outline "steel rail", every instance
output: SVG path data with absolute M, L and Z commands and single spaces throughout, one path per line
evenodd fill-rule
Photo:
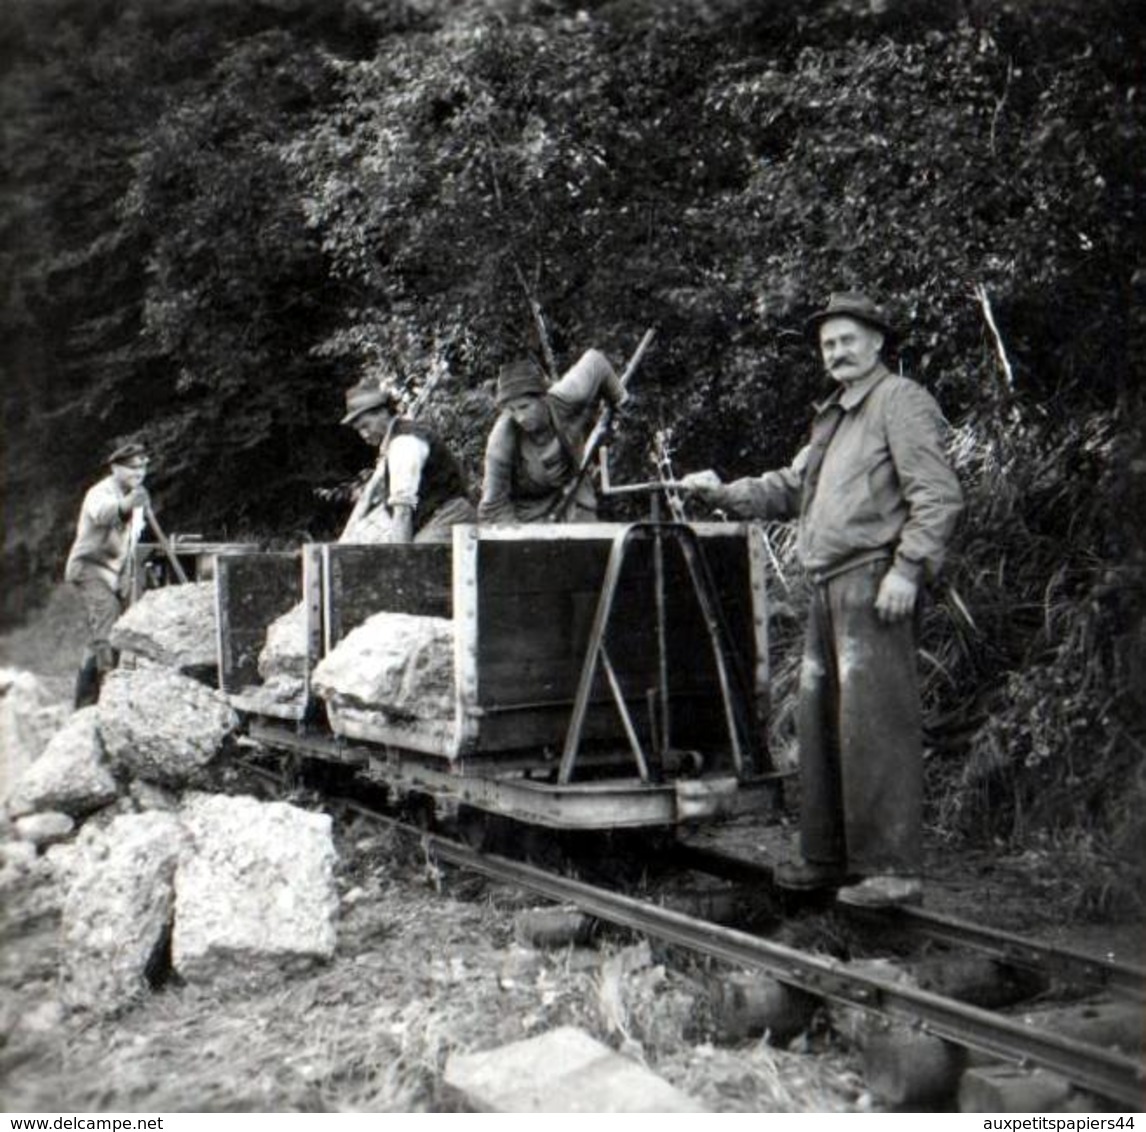
M 913 987 L 889 982 L 867 973 L 850 970 L 839 961 L 810 954 L 730 928 L 717 925 L 492 854 L 484 854 L 441 836 L 417 829 L 346 797 L 328 797 L 326 801 L 418 836 L 428 854 L 463 869 L 524 888 L 556 901 L 571 903 L 602 920 L 648 934 L 662 941 L 736 965 L 760 971 L 784 983 L 820 997 L 889 1016 L 925 1033 L 1024 1067 L 1042 1067 L 1099 1096 L 1141 1108 L 1145 1101 L 1146 1070 L 1138 1061 L 1102 1047 L 1029 1026 L 1016 1020 Z M 248 763 L 248 768 L 269 778 L 280 777 Z
M 475 851 L 434 834 L 424 834 L 423 842 L 432 855 L 462 868 L 529 889 L 556 901 L 572 903 L 598 918 L 652 935 L 666 942 L 734 964 L 755 969 L 812 994 L 887 1015 L 930 1034 L 1007 1061 L 1050 1069 L 1083 1089 L 1118 1102 L 1142 1106 L 1146 1071 L 1137 1061 L 1104 1048 L 1025 1025 L 1019 1021 L 925 991 L 849 970 L 839 961 L 812 955 L 763 939 L 549 873 L 526 864 Z
M 841 904 L 836 906 L 837 912 L 855 920 L 886 925 L 937 942 L 973 949 L 995 960 L 1082 982 L 1139 1000 L 1146 1000 L 1146 971 L 1130 964 L 1102 958 L 1076 949 L 1029 939 L 1011 932 L 963 920 L 922 908 L 862 909 Z M 683 845 L 677 847 L 677 858 L 683 866 L 724 878 L 757 883 L 774 888 L 772 869 L 768 866 L 701 847 Z
M 1075 949 L 1028 939 L 1013 933 L 972 923 L 922 908 L 873 910 L 878 919 L 901 926 L 937 942 L 969 947 L 990 954 L 999 961 L 1030 967 L 1066 978 L 1076 978 L 1093 985 L 1139 1000 L 1146 999 L 1146 971 L 1118 961 L 1097 957 Z M 849 912 L 861 916 L 870 913 L 850 908 Z

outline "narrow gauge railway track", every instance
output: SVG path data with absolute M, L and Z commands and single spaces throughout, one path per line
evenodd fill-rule
M 571 903 L 601 920 L 642 933 L 673 946 L 766 974 L 784 983 L 823 998 L 882 1014 L 939 1038 L 1019 1065 L 1049 1069 L 1078 1087 L 1120 1104 L 1141 1107 L 1146 1073 L 1137 1061 L 1102 1047 L 1023 1025 L 1011 1018 L 929 992 L 850 970 L 840 961 L 815 955 L 543 870 L 532 865 L 481 852 L 437 834 L 428 833 L 350 798 L 326 796 L 326 803 L 352 811 L 369 820 L 419 836 L 427 852 L 438 860 L 559 902 Z M 281 783 L 280 775 L 246 762 L 255 773 Z
M 1049 976 L 1077 982 L 1136 1000 L 1146 1000 L 1146 971 L 1128 964 L 1105 959 L 1073 949 L 1047 943 L 917 907 L 886 909 L 862 909 L 836 903 L 833 911 L 855 921 L 880 924 L 912 937 L 972 950 L 1000 962 L 1024 967 Z M 683 868 L 726 880 L 758 885 L 765 889 L 775 888 L 771 866 L 707 848 L 681 844 L 676 847 L 673 858 Z
M 1142 1106 L 1145 1073 L 1137 1061 L 1099 1046 L 1031 1028 L 1007 1017 L 927 992 L 847 970 L 843 964 L 567 878 L 550 874 L 529 865 L 481 853 L 434 835 L 426 835 L 429 850 L 440 859 L 505 883 L 513 883 L 557 901 L 572 903 L 600 919 L 644 933 L 672 945 L 761 972 L 814 995 L 884 1014 L 935 1036 L 1023 1066 L 1038 1066 L 1051 1070 L 1081 1088 L 1119 1103 Z

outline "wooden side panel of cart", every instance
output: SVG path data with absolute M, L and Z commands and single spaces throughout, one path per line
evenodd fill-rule
M 469 552 L 474 579 L 464 589 L 476 591 L 476 632 L 468 642 L 474 669 L 467 705 L 473 718 L 474 745 L 479 751 L 562 743 L 590 641 L 607 565 L 619 531 L 617 525 L 531 527 L 529 539 L 519 539 L 512 531 L 480 531 Z M 670 541 L 662 546 L 665 668 L 675 743 L 703 747 L 723 729 L 721 692 L 708 629 L 684 559 Z M 636 729 L 647 741 L 658 693 L 658 614 L 654 540 L 647 537 L 628 546 L 604 640 Z M 761 577 L 753 571 L 746 526 L 714 524 L 695 528 L 719 603 L 719 612 L 747 697 L 754 702 L 767 703 L 767 670 L 756 665 L 765 600 Z M 596 673 L 583 737 L 588 740 L 607 738 L 625 743 L 623 725 L 603 674 Z
M 215 573 L 216 611 L 220 688 L 237 708 L 256 714 L 296 720 L 303 719 L 309 708 L 309 675 L 318 659 L 322 637 L 321 561 L 316 548 L 309 545 L 298 552 L 246 552 L 221 554 L 216 558 Z M 267 630 L 274 621 L 301 603 L 304 659 L 301 695 L 288 701 L 276 701 L 265 694 L 264 681 L 257 662 L 266 642 Z
M 371 614 L 384 611 L 451 617 L 454 625 L 456 713 L 452 724 L 385 717 L 334 721 L 346 736 L 453 758 L 512 761 L 515 752 L 540 751 L 555 759 L 565 739 L 610 555 L 621 528 L 614 523 L 502 528 L 457 526 L 452 546 L 330 546 L 323 548 L 325 642 L 328 649 Z M 675 742 L 703 747 L 721 733 L 723 708 L 709 629 L 681 557 L 670 545 L 662 551 L 665 664 Z M 767 683 L 763 574 L 744 525 L 706 524 L 696 528 L 743 689 L 760 714 L 766 711 Z M 606 638 L 625 702 L 638 731 L 647 741 L 658 694 L 658 606 L 653 539 L 637 540 L 627 554 Z M 627 744 L 624 726 L 606 681 L 600 675 L 593 683 L 581 735 L 587 743 Z

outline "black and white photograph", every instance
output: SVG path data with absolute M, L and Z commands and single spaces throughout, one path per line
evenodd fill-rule
M 1146 7 L 1135 0 L 5 0 L 0 6 L 0 501 L 0 1108 L 11 1128 L 190 1130 L 208 1116 L 530 1113 L 768 1114 L 873 1115 L 933 1114 L 974 1127 L 1132 1132 L 1146 1105 Z

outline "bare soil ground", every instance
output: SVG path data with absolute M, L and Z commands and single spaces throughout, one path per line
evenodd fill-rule
M 706 1028 L 704 984 L 712 970 L 668 964 L 655 950 L 626 975 L 616 958 L 636 943 L 630 938 L 602 932 L 588 946 L 536 952 L 514 942 L 512 918 L 528 901 L 522 894 L 439 869 L 411 842 L 352 821 L 339 827 L 340 944 L 331 964 L 275 986 L 227 992 L 167 981 L 142 1005 L 114 1020 L 64 1014 L 57 1000 L 58 914 L 46 885 L 28 882 L 0 894 L 0 1106 L 7 1111 L 442 1111 L 461 1104 L 444 1086 L 443 1069 L 450 1052 L 489 1048 L 570 1023 L 632 1056 L 715 1111 L 864 1111 L 880 1108 L 857 1072 L 857 1057 L 840 1048 L 821 1021 L 782 1050 L 756 1040 L 722 1048 Z M 1009 856 L 953 848 L 929 831 L 928 905 L 1142 963 L 1142 924 L 1070 924 L 1064 913 L 1072 887 L 1054 855 L 1033 849 Z M 40 672 L 66 695 L 76 654 L 71 618 L 78 612 L 65 595 L 53 604 L 39 631 L 23 630 L 0 639 L 0 662 Z M 776 860 L 793 846 L 791 819 L 769 825 L 744 822 L 701 836 L 741 853 Z

